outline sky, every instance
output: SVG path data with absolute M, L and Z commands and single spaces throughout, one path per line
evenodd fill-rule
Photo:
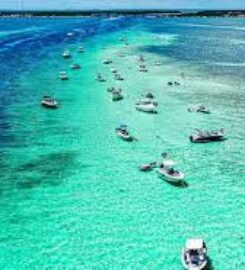
M 82 10 L 83 9 L 135 9 L 245 9 L 245 0 L 0 0 L 0 9 L 21 9 L 21 2 L 24 1 L 24 9 L 50 9 L 55 10 L 78 9 Z

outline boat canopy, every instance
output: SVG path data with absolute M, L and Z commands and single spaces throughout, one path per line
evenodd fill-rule
M 202 239 L 189 239 L 187 240 L 185 245 L 187 249 L 191 250 L 195 250 L 202 249 L 204 247 L 204 243 Z
M 164 160 L 163 163 L 164 166 L 168 167 L 172 167 L 176 165 L 176 164 L 177 163 L 172 160 Z

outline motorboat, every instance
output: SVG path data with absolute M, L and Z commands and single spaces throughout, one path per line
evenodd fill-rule
M 114 62 L 110 59 L 107 59 L 103 61 L 103 65 L 104 64 L 108 65 L 113 63 Z
M 61 71 L 60 74 L 60 79 L 63 80 L 68 80 L 69 79 L 67 74 L 66 71 Z
M 184 179 L 184 175 L 183 173 L 178 171 L 174 168 L 176 164 L 173 160 L 165 159 L 160 165 L 158 169 L 157 170 L 158 174 L 167 181 L 171 183 L 179 183 Z
M 47 108 L 54 109 L 56 109 L 58 106 L 58 102 L 49 96 L 43 96 L 42 100 L 41 101 L 41 105 Z
M 85 51 L 85 50 L 81 45 L 78 49 L 79 54 L 80 53 L 84 53 Z
M 97 81 L 102 82 L 106 82 L 106 79 L 99 73 L 98 72 L 96 79 Z
M 157 166 L 157 163 L 155 162 L 150 162 L 152 163 L 144 164 L 140 165 L 139 167 L 140 171 L 146 171 L 144 172 L 150 171 Z
M 67 36 L 71 37 L 75 35 L 74 34 L 73 32 L 69 32 L 68 34 L 67 32 Z
M 204 105 L 200 105 L 197 109 L 196 112 L 200 113 L 209 114 L 210 114 L 210 112 Z
M 210 111 L 203 105 L 199 105 L 199 106 L 195 108 L 196 107 L 192 108 L 188 108 L 189 113 L 190 112 L 194 112 L 206 114 L 210 114 Z
M 116 91 L 118 90 L 112 92 L 112 101 L 119 101 L 125 98 L 123 96 L 120 92 L 121 91 Z
M 211 142 L 222 141 L 226 139 L 225 133 L 223 129 L 219 130 L 213 131 L 205 131 L 197 130 L 196 134 L 192 135 L 189 137 L 191 142 L 194 143 L 206 143 Z
M 111 72 L 113 73 L 117 73 L 117 70 L 115 68 L 111 68 Z
M 114 75 L 116 80 L 120 80 L 120 81 L 124 80 L 124 79 L 120 74 L 116 73 Z
M 126 125 L 123 125 L 119 126 L 119 127 L 115 129 L 118 137 L 126 141 L 129 141 L 130 142 L 134 140 L 134 137 L 130 135 L 127 129 L 127 126 Z
M 142 72 L 148 72 L 148 70 L 145 65 L 140 65 L 139 71 Z
M 146 97 L 141 99 L 135 104 L 141 104 L 146 105 L 151 104 L 155 106 L 158 106 L 158 102 L 156 101 L 152 98 L 146 98 Z
M 69 50 L 65 50 L 62 55 L 64 55 L 62 56 L 66 59 L 71 58 L 71 54 Z
M 148 113 L 157 113 L 156 108 L 156 106 L 154 104 L 150 103 L 146 104 L 140 103 L 136 103 L 135 108 L 139 111 L 145 112 Z
M 80 65 L 75 63 L 76 64 L 73 64 L 69 67 L 74 70 L 78 70 L 82 68 L 81 67 Z
M 137 104 L 135 106 L 137 110 L 148 113 L 157 113 L 156 108 L 156 107 L 158 104 L 157 102 L 153 100 L 148 98 L 145 98 L 140 100 L 139 101 L 135 103 Z
M 201 239 L 190 239 L 186 240 L 185 245 L 182 251 L 181 257 L 182 263 L 185 268 L 189 270 L 200 270 L 204 269 L 207 265 L 208 262 L 207 249 L 205 242 Z

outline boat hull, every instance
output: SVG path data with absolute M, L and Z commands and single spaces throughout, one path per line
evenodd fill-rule
M 179 183 L 184 180 L 184 174 L 182 173 L 177 174 L 179 175 L 171 175 L 167 173 L 167 171 L 160 169 L 158 169 L 157 172 L 160 177 L 167 181 L 171 183 Z

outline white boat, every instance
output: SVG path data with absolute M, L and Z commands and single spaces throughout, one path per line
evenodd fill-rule
M 187 241 L 186 239 L 185 247 L 183 248 L 181 257 L 182 263 L 185 268 L 189 270 L 201 270 L 205 268 L 208 262 L 207 251 L 206 245 L 204 241 L 201 239 L 188 239 Z
M 157 113 L 156 108 L 157 107 L 153 104 L 143 104 L 137 103 L 139 104 L 136 104 L 135 108 L 139 111 L 145 112 L 148 113 Z
M 69 50 L 65 50 L 63 53 L 63 57 L 67 59 L 70 58 L 71 58 L 71 54 Z
M 146 105 L 151 104 L 155 106 L 158 106 L 158 102 L 153 99 L 153 98 L 146 97 L 141 99 L 135 104 L 142 104 Z
M 148 113 L 157 113 L 156 109 L 157 103 L 158 102 L 152 101 L 154 100 L 147 98 L 145 98 L 140 100 L 136 103 L 135 107 L 137 110 Z
M 67 73 L 65 71 L 61 71 L 63 72 L 60 72 L 60 79 L 63 80 L 68 80 L 69 79 Z
M 139 71 L 142 72 L 148 72 L 148 70 L 145 65 L 140 65 Z
M 78 48 L 78 52 L 80 53 L 84 53 L 85 51 L 85 50 L 82 46 Z
M 197 130 L 197 132 L 189 137 L 191 142 L 194 143 L 205 143 L 212 142 L 223 141 L 227 139 L 225 133 L 225 132 L 222 128 L 221 130 L 211 131 L 205 131 Z
M 70 67 L 71 69 L 76 70 L 81 69 L 81 66 L 80 65 L 75 63 L 76 64 L 72 64 Z
M 41 105 L 47 108 L 54 109 L 56 109 L 58 106 L 58 102 L 54 100 L 54 99 L 49 96 L 43 96 L 42 100 L 41 101 Z
M 130 141 L 130 142 L 134 140 L 134 136 L 133 138 L 129 133 L 127 129 L 127 126 L 125 125 L 121 125 L 121 126 L 115 129 L 118 137 L 126 141 Z
M 66 36 L 72 37 L 70 36 L 74 36 L 74 33 L 70 32 L 66 34 L 68 35 Z
M 173 183 L 179 183 L 184 179 L 184 175 L 183 173 L 178 171 L 174 169 L 174 167 L 176 164 L 174 161 L 170 160 L 164 160 L 162 164 L 161 164 L 157 170 L 158 174 L 167 181 Z

